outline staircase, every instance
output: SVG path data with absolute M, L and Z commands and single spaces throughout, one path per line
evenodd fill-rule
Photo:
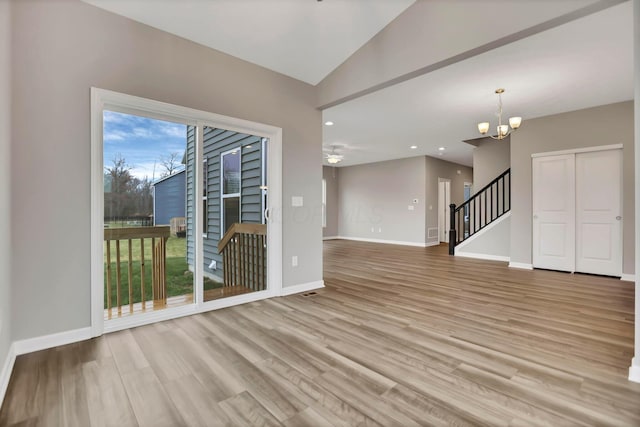
M 459 206 L 451 203 L 450 210 L 449 255 L 455 255 L 455 247 L 483 229 L 510 211 L 511 185 L 510 169 L 508 169 Z

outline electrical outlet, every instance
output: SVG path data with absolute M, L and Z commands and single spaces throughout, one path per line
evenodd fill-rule
M 372 233 L 375 232 L 375 228 L 373 227 L 371 227 L 371 231 Z
M 292 261 L 291 259 L 292 265 L 292 267 L 297 267 L 298 265 L 298 257 L 296 256 L 292 256 Z
M 381 233 L 382 232 L 382 228 L 380 227 L 379 226 L 378 232 Z
M 409 211 L 413 211 L 414 210 L 414 206 L 412 205 L 408 205 L 408 209 Z

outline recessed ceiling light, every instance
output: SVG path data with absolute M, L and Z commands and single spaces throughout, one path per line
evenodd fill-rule
M 438 150 L 440 151 L 444 151 L 445 149 L 445 147 L 439 147 Z
M 419 148 L 415 145 L 413 145 L 409 147 L 411 148 L 409 149 L 415 149 Z
M 325 124 L 327 126 L 333 126 L 334 124 L 334 122 L 330 121 L 326 121 Z

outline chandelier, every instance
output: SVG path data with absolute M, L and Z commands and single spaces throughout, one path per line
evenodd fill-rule
M 494 90 L 498 97 L 498 111 L 497 115 L 498 117 L 497 136 L 489 135 L 493 139 L 501 140 L 503 139 L 519 128 L 522 122 L 522 117 L 509 117 L 509 125 L 505 124 L 502 124 L 502 115 L 503 109 L 501 96 L 506 90 L 502 88 Z M 490 122 L 478 123 L 478 129 L 481 134 L 485 136 L 488 132 L 490 127 Z M 508 128 L 511 127 L 511 130 Z
M 336 164 L 342 161 L 344 157 L 344 156 L 335 152 L 335 146 L 332 146 L 332 148 L 331 153 L 327 154 L 326 155 L 326 159 L 329 164 Z

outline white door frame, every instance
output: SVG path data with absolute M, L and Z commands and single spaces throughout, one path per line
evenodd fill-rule
M 451 180 L 444 178 L 438 178 L 438 243 L 442 242 L 449 243 L 450 216 L 449 206 L 451 199 Z
M 282 212 L 282 128 L 193 109 L 97 88 L 91 88 L 91 297 L 91 332 L 94 337 L 103 333 L 142 325 L 253 301 L 282 295 L 282 215 L 270 215 L 268 221 L 267 244 L 269 248 L 267 259 L 267 290 L 204 302 L 200 286 L 194 286 L 194 303 L 114 320 L 104 321 L 104 271 L 103 250 L 104 228 L 103 211 L 104 207 L 103 192 L 103 113 L 105 109 L 196 126 L 196 165 L 202 163 L 203 139 L 202 130 L 204 126 L 211 126 L 262 137 L 268 139 L 269 151 L 267 172 L 269 185 L 268 209 L 273 212 Z M 194 284 L 203 284 L 203 250 L 201 238 L 196 238 Z M 202 204 L 197 196 L 195 200 L 194 236 L 202 236 Z M 195 185 L 195 195 L 201 194 L 202 178 L 202 168 L 196 170 Z

